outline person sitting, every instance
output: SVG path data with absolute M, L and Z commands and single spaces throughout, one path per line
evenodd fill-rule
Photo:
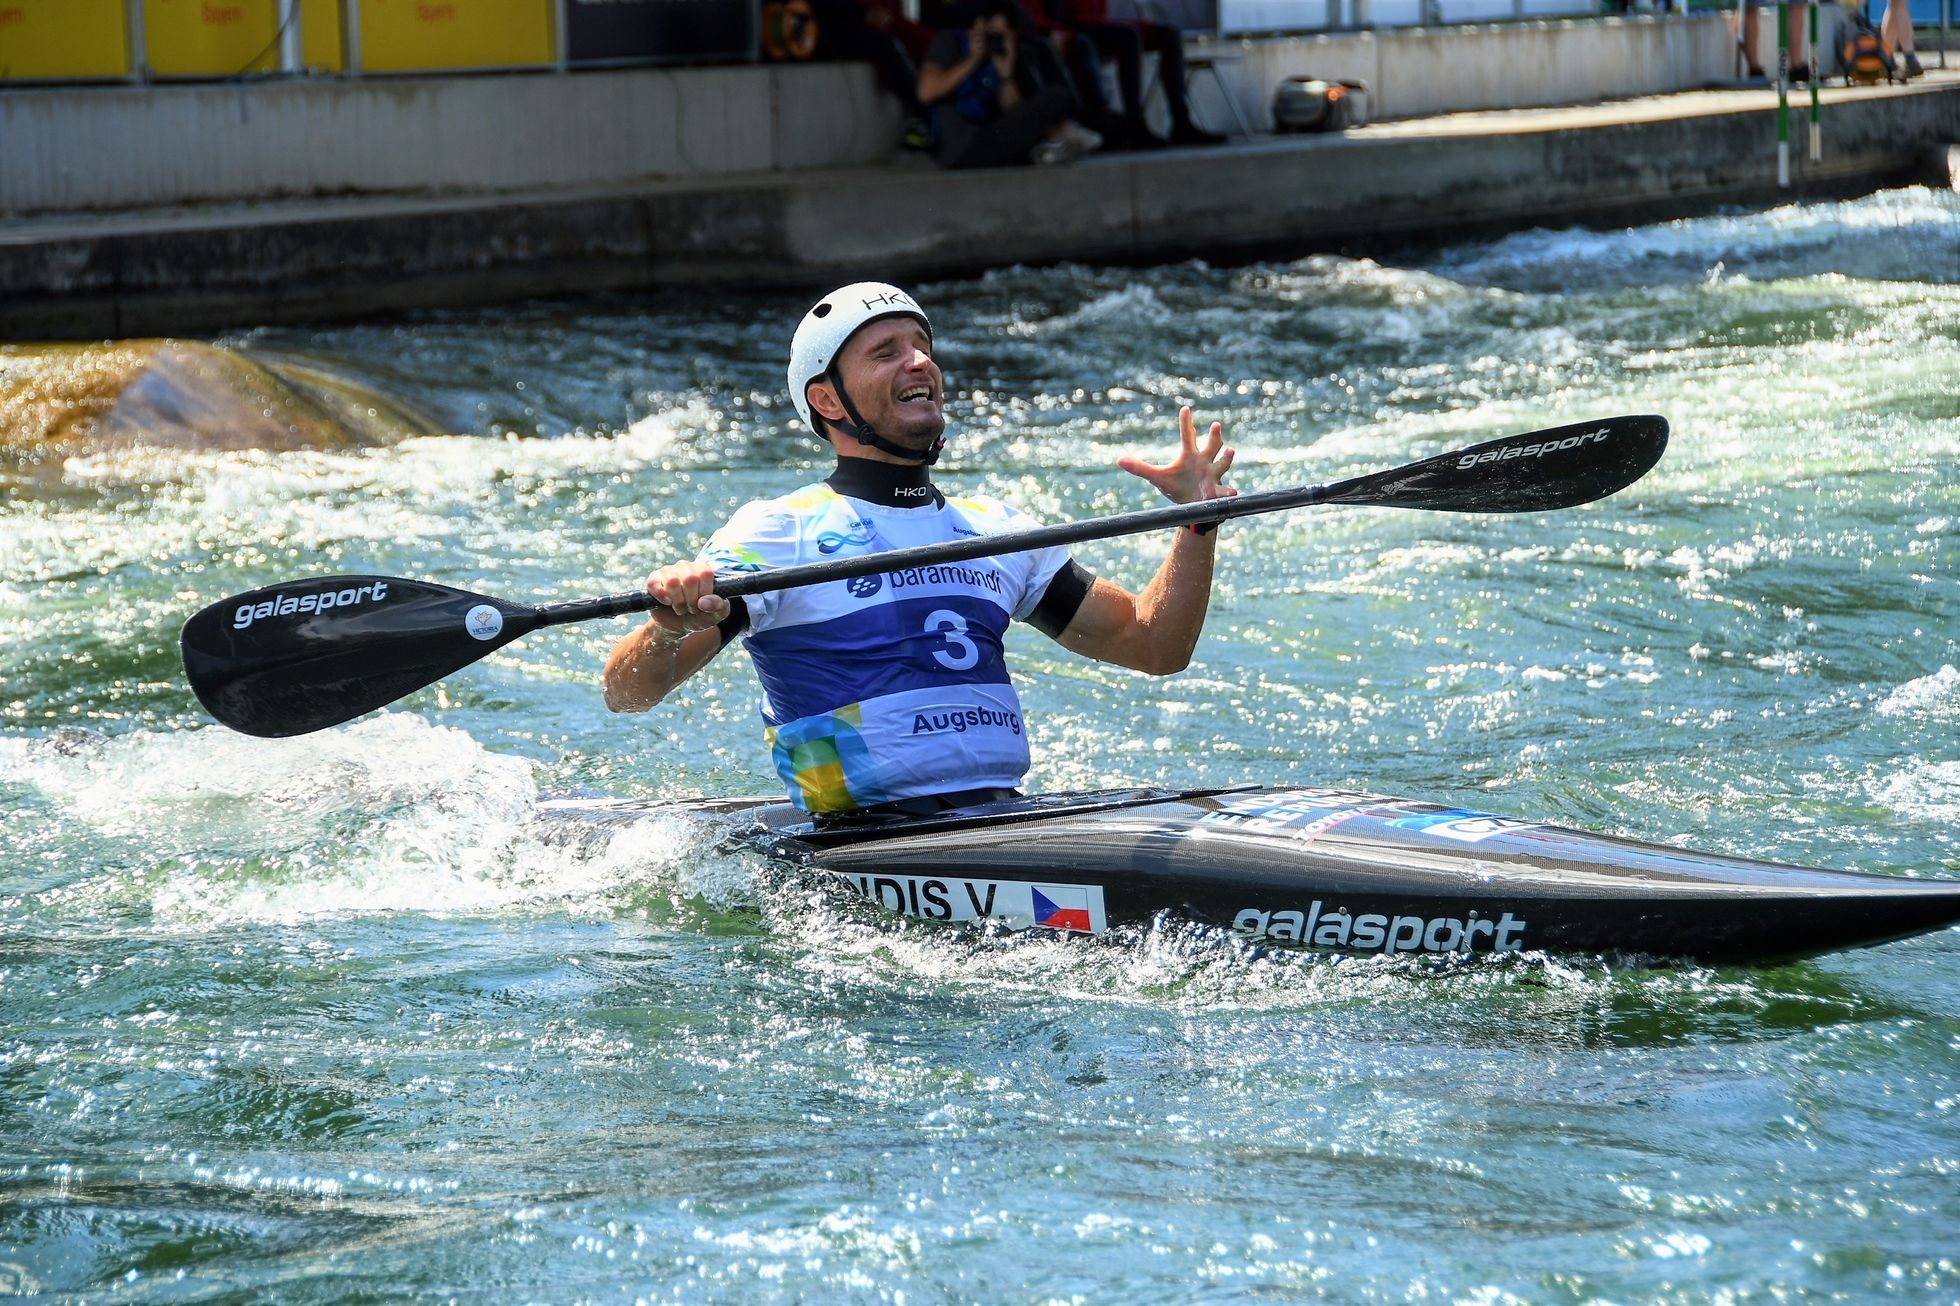
M 965 26 L 941 29 L 929 46 L 917 85 L 918 100 L 930 111 L 935 157 L 946 168 L 1014 166 L 1031 162 L 1047 164 L 1067 162 L 1102 146 L 1102 137 L 1070 119 L 1079 104 L 1066 81 L 1040 84 L 1022 56 L 1013 0 L 982 0 L 964 12 Z
M 923 35 L 924 30 L 883 5 L 864 0 L 807 0 L 817 20 L 823 51 L 838 59 L 862 61 L 871 64 L 881 88 L 897 101 L 905 118 L 900 142 L 908 148 L 921 149 L 928 147 L 927 110 L 918 102 L 916 53 L 907 41 Z
M 1165 143 L 1111 107 L 1099 73 L 1103 55 L 1092 38 L 1053 22 L 1044 0 L 1015 0 L 1014 17 L 1025 67 L 1041 82 L 1059 81 L 1071 87 L 1078 104 L 1070 117 L 1102 136 L 1106 150 L 1136 149 L 1162 147 Z
M 1191 117 L 1181 31 L 1174 27 L 1140 19 L 1110 19 L 1107 0 L 1040 0 L 1049 6 L 1049 18 L 1059 27 L 1088 37 L 1101 55 L 1116 62 L 1123 117 L 1128 122 L 1130 143 L 1144 146 L 1161 142 L 1146 128 L 1141 66 L 1145 49 L 1157 53 L 1159 78 L 1164 88 L 1170 119 L 1169 144 L 1184 146 L 1217 145 L 1226 138 L 1198 127 Z M 1092 74 L 1099 84 L 1100 73 Z

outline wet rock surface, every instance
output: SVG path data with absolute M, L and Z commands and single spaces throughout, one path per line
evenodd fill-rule
M 365 381 L 319 361 L 286 354 L 262 354 L 193 341 L 141 339 L 98 343 L 0 346 L 0 465 L 23 472 L 73 456 L 136 446 L 223 450 L 349 449 L 391 443 L 411 435 L 437 433 L 435 422 L 401 399 L 381 394 Z

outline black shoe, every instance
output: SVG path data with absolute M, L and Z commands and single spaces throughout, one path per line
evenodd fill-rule
M 1173 126 L 1168 143 L 1174 146 L 1211 146 L 1223 144 L 1226 140 L 1225 136 L 1204 130 L 1187 121 Z
M 1793 65 L 1789 71 L 1789 78 L 1792 84 L 1806 83 L 1809 78 L 1808 63 Z
M 1104 137 L 1106 150 L 1111 152 L 1147 148 L 1143 145 L 1133 142 L 1131 135 L 1131 120 L 1121 114 L 1109 109 L 1091 110 L 1084 124 Z
M 1124 131 L 1121 137 L 1123 144 L 1122 148 L 1142 151 L 1166 149 L 1172 143 L 1154 133 L 1141 121 L 1126 122 Z

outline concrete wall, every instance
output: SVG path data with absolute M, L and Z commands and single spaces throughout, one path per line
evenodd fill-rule
M 863 65 L 814 64 L 683 69 L 121 87 L 0 89 L 0 213 L 60 212 L 347 193 L 486 192 L 634 184 L 645 180 L 840 167 L 884 161 L 894 152 L 898 113 Z M 1271 89 L 1288 75 L 1351 77 L 1368 83 L 1372 119 L 1576 103 L 1699 87 L 1731 76 L 1733 39 L 1725 16 L 1709 15 L 1401 30 L 1194 44 L 1191 52 L 1223 55 L 1218 76 L 1255 129 L 1269 129 Z M 1234 124 L 1214 78 L 1193 78 L 1194 106 L 1214 128 Z
M 1433 4 L 1441 23 L 1510 21 L 1516 18 L 1591 17 L 1601 12 L 1598 0 L 1218 0 L 1219 30 L 1226 33 L 1278 32 L 1368 26 L 1382 28 L 1424 25 L 1426 10 Z
M 672 181 L 619 191 L 496 199 L 316 201 L 155 221 L 105 218 L 53 223 L 33 241 L 0 240 L 0 338 L 93 338 L 186 332 L 246 323 L 363 316 L 395 309 L 674 284 L 833 285 L 865 276 L 902 280 L 1066 259 L 1106 262 L 1284 253 L 1404 238 L 1445 241 L 1522 225 L 1641 220 L 1724 204 L 1768 203 L 1926 180 L 1936 151 L 1939 184 L 1947 184 L 1948 142 L 1960 141 L 1960 83 L 1838 93 L 1824 116 L 1824 163 L 1812 166 L 1795 150 L 1795 190 L 1776 188 L 1774 100 L 1759 91 L 1640 106 L 1554 111 L 1523 132 L 1504 119 L 1439 126 L 1421 121 L 1349 135 L 1272 138 L 1214 149 L 1094 156 L 1069 167 L 943 172 L 924 166 Z
M 649 178 L 850 166 L 889 158 L 896 140 L 898 112 L 862 65 L 810 64 L 688 69 L 339 80 L 331 79 L 137 87 L 12 88 L 0 90 L 0 213 L 68 211 L 355 192 L 487 191 L 622 184 Z
M 942 175 L 927 189 L 889 171 L 785 189 L 782 206 L 754 230 L 760 243 L 745 252 L 760 278 L 841 279 L 853 274 L 926 275 L 1053 260 L 1156 261 L 1179 256 L 1300 250 L 1395 239 L 1452 240 L 1480 232 L 1543 223 L 1620 222 L 1695 211 L 1713 204 L 1774 202 L 1928 179 L 1931 147 L 1960 139 L 1960 85 L 1909 88 L 1835 101 L 1824 116 L 1824 162 L 1811 164 L 1796 150 L 1793 191 L 1776 187 L 1774 104 L 1632 115 L 1578 109 L 1527 132 L 1496 121 L 1477 130 L 1425 131 L 1419 122 L 1393 132 L 1280 138 L 1186 155 L 1138 154 L 1095 157 L 1065 169 Z M 880 214 L 877 226 L 850 222 L 853 211 Z
M 1270 95 L 1281 80 L 1296 76 L 1360 80 L 1368 85 L 1367 111 L 1371 121 L 1480 109 L 1515 109 L 1586 103 L 1693 89 L 1726 82 L 1735 77 L 1735 38 L 1729 15 L 1710 13 L 1685 17 L 1659 16 L 1390 30 L 1257 40 L 1229 40 L 1193 45 L 1190 53 L 1222 56 L 1216 81 L 1207 73 L 1193 79 L 1193 110 L 1215 130 L 1234 122 L 1219 85 L 1257 130 L 1271 130 Z M 1838 6 L 1820 6 L 1820 31 L 1834 31 Z M 1774 61 L 1774 20 L 1761 24 L 1768 41 L 1770 66 Z

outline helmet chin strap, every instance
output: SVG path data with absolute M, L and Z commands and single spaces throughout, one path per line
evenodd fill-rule
M 849 421 L 839 421 L 825 417 L 826 421 L 861 443 L 885 453 L 915 461 L 929 467 L 936 463 L 945 443 L 943 436 L 924 451 L 906 447 L 884 438 L 869 425 L 858 412 L 834 366 L 825 373 L 846 412 Z

